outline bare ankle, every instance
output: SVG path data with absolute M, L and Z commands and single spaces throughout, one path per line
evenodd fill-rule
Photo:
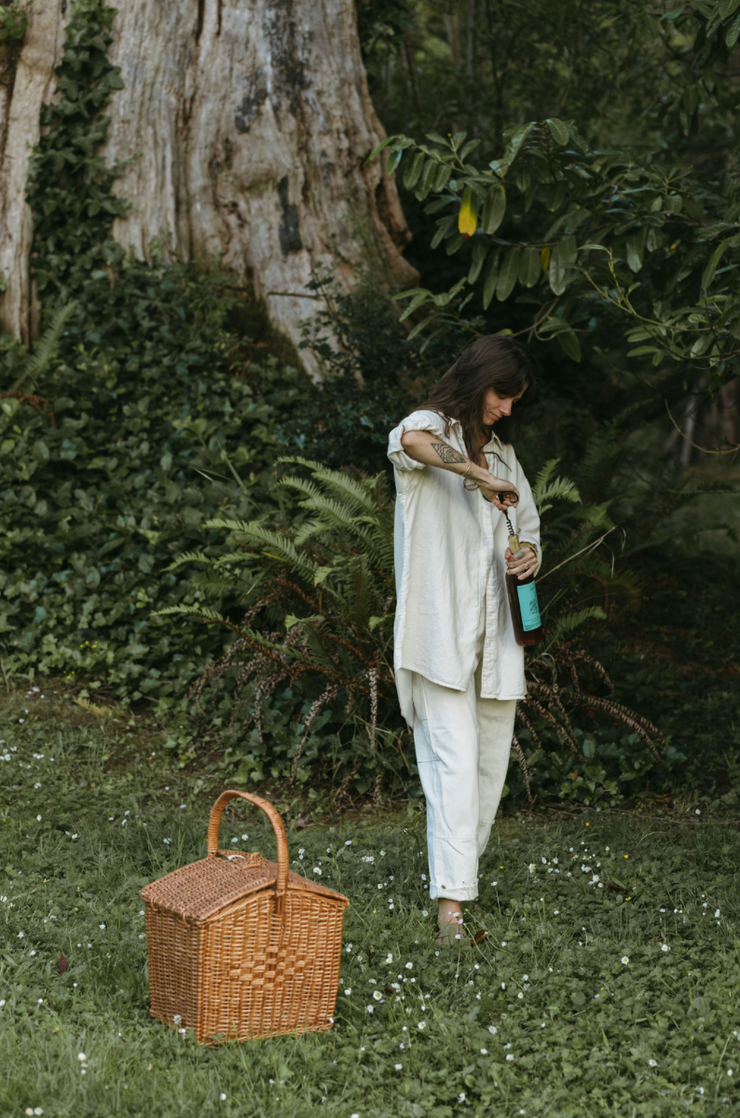
M 453 923 L 458 924 L 462 924 L 462 915 L 460 902 L 446 898 L 440 898 L 438 910 L 438 923 L 440 927 Z

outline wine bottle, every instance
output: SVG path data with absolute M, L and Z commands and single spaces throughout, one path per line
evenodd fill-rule
M 523 579 L 507 571 L 506 576 L 506 585 L 516 643 L 521 646 L 534 646 L 542 637 L 543 633 L 534 575 L 529 575 Z M 511 524 L 509 517 L 506 515 L 507 527 L 509 532 L 508 543 L 512 554 L 516 554 L 521 548 L 519 539 Z

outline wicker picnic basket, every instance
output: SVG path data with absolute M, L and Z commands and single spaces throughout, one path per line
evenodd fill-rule
M 339 979 L 343 916 L 348 898 L 288 870 L 288 844 L 280 816 L 269 802 L 252 794 L 232 790 L 221 793 L 210 814 L 207 858 L 181 868 L 146 886 L 140 893 L 145 905 L 152 1016 L 194 1031 L 199 1041 L 240 1039 L 331 1029 Z M 237 796 L 256 805 L 270 818 L 277 840 L 277 864 L 258 854 L 218 849 L 219 826 L 224 806 Z

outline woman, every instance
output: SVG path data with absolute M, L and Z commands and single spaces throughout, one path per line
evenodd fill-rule
M 413 730 L 417 762 L 426 802 L 431 898 L 438 900 L 439 942 L 459 939 L 460 903 L 478 896 L 478 862 L 488 841 L 507 771 L 517 700 L 526 695 L 523 650 L 516 644 L 505 592 L 506 569 L 522 578 L 539 570 L 539 519 L 528 482 L 507 439 L 511 412 L 525 395 L 532 400 L 536 387 L 533 363 L 525 348 L 508 336 L 490 335 L 477 339 L 438 382 L 426 404 L 403 420 L 390 434 L 388 452 L 394 468 L 397 489 L 395 551 L 398 604 L 395 626 L 395 675 L 402 713 Z M 507 545 L 506 509 L 521 541 L 521 550 L 513 556 Z

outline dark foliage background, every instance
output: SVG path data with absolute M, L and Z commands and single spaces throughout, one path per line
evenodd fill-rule
M 372 259 L 352 294 L 342 294 L 329 273 L 316 274 L 312 287 L 326 309 L 303 337 L 327 373 L 320 386 L 300 372 L 300 356 L 271 332 L 259 300 L 216 262 L 145 265 L 125 257 L 110 235 L 112 219 L 127 204 L 111 193 L 116 174 L 96 154 L 108 130 L 104 107 L 121 80 L 106 58 L 113 9 L 90 0 L 74 8 L 54 107 L 47 108 L 29 198 L 35 217 L 34 262 L 44 305 L 44 336 L 28 354 L 7 336 L 0 347 L 2 665 L 6 678 L 52 676 L 97 708 L 144 705 L 170 726 L 169 744 L 184 765 L 208 748 L 239 779 L 252 783 L 267 777 L 334 780 L 349 793 L 414 787 L 411 751 L 386 678 L 374 703 L 371 670 L 388 658 L 392 605 L 364 608 L 358 571 L 381 604 L 390 571 L 370 556 L 357 530 L 388 523 L 386 436 L 476 333 L 508 329 L 529 340 L 542 371 L 542 402 L 515 444 L 530 478 L 555 458 L 554 473 L 577 485 L 580 504 L 556 496 L 543 518 L 548 564 L 571 560 L 541 584 L 553 643 L 546 651 L 560 676 L 537 675 L 566 690 L 571 739 L 534 714 L 518 735 L 533 792 L 586 803 L 621 796 L 734 795 L 737 771 L 736 490 L 737 401 L 735 280 L 738 205 L 733 128 L 737 19 L 731 4 L 596 3 L 565 8 L 551 0 L 527 7 L 476 0 L 360 4 L 359 26 L 375 103 L 388 129 L 422 139 L 430 128 L 481 140 L 474 159 L 483 177 L 505 146 L 504 130 L 530 120 L 555 120 L 532 136 L 581 135 L 590 152 L 617 151 L 615 166 L 640 165 L 654 195 L 689 197 L 700 173 L 706 237 L 683 208 L 687 271 L 705 278 L 717 243 L 726 245 L 704 288 L 717 287 L 700 314 L 721 316 L 728 347 L 721 361 L 698 363 L 689 352 L 630 354 L 623 308 L 585 304 L 562 289 L 551 332 L 531 328 L 547 275 L 486 300 L 474 279 L 459 299 L 445 294 L 470 275 L 472 246 L 450 237 L 432 249 L 439 219 L 414 187 L 403 188 L 424 299 L 405 321 Z M 378 474 L 371 509 L 310 505 L 311 496 L 280 484 L 283 455 L 300 455 L 361 484 Z M 539 244 L 546 203 L 526 207 L 523 179 L 496 244 L 505 251 Z M 579 707 L 579 694 L 620 705 L 651 720 L 668 741 L 660 764 L 633 726 Z M 311 579 L 291 577 L 291 557 L 254 543 L 254 524 L 306 549 Z M 294 671 L 299 645 L 286 655 L 292 630 L 313 645 L 313 673 Z M 350 641 L 359 667 L 326 658 L 328 636 Z M 466 172 L 440 194 L 447 216 L 458 214 Z M 617 247 L 642 234 L 634 212 Z M 511 795 L 526 797 L 524 777 L 512 768 Z M 435 329 L 416 332 L 429 306 Z M 268 644 L 283 650 L 271 675 Z M 710 228 L 706 215 L 713 206 L 723 225 Z M 567 666 L 581 656 L 577 686 Z M 645 280 L 627 262 L 631 283 Z M 609 669 L 612 691 L 594 661 Z

